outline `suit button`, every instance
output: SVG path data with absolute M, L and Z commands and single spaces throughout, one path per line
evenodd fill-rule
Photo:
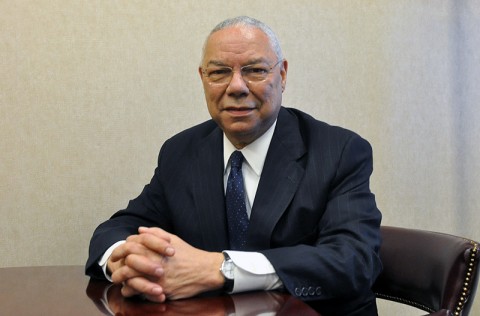
M 312 296 L 315 295 L 315 289 L 313 287 L 309 287 L 308 290 L 308 295 Z
M 301 289 L 297 287 L 296 289 L 295 287 L 295 295 L 297 296 L 301 296 L 302 294 L 302 290 Z
M 308 296 L 308 289 L 305 287 L 303 287 L 302 290 L 302 296 Z
M 316 287 L 315 294 L 318 296 L 322 294 L 322 290 L 321 287 Z

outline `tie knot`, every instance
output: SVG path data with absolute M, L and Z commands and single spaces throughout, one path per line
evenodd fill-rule
M 241 168 L 242 163 L 244 158 L 242 153 L 239 151 L 234 151 L 231 156 L 230 158 L 231 168 Z

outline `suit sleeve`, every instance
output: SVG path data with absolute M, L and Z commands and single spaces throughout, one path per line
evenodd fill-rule
M 159 171 L 162 154 L 163 146 L 159 156 L 159 164 L 149 184 L 145 186 L 140 195 L 136 198 L 130 201 L 126 209 L 118 211 L 108 220 L 99 225 L 94 232 L 90 242 L 89 251 L 89 257 L 86 264 L 85 273 L 93 278 L 102 279 L 106 278 L 98 262 L 108 248 L 117 242 L 125 239 L 129 236 L 138 233 L 138 227 L 143 226 L 148 227 L 155 226 L 168 230 L 170 227 L 168 216 L 166 211 L 167 207 L 163 194 L 163 190 L 159 175 Z
M 326 205 L 317 211 L 323 213 L 317 225 L 317 235 L 314 242 L 310 244 L 302 244 L 261 251 L 269 259 L 288 292 L 305 300 L 323 300 L 353 297 L 358 297 L 371 292 L 370 288 L 381 270 L 381 265 L 378 254 L 380 243 L 379 229 L 381 216 L 369 187 L 369 179 L 372 172 L 372 152 L 369 143 L 357 135 L 353 135 L 346 142 L 336 160 L 337 171 L 331 180 L 328 192 Z

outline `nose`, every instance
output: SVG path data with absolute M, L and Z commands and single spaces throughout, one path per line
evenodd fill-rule
M 246 82 L 243 78 L 240 71 L 233 71 L 232 76 L 231 81 L 230 81 L 226 90 L 226 93 L 229 95 L 237 98 L 246 96 L 249 93 L 249 89 Z

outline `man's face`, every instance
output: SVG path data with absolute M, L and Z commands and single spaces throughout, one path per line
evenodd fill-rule
M 241 74 L 241 68 L 248 65 L 255 65 L 269 69 L 279 61 L 266 35 L 259 29 L 248 27 L 231 27 L 216 32 L 211 35 L 206 44 L 204 58 L 199 71 L 203 84 L 208 109 L 211 116 L 224 132 L 228 139 L 238 148 L 242 148 L 260 137 L 274 122 L 281 106 L 282 94 L 286 84 L 287 62 L 283 61 L 271 69 L 264 81 L 245 81 Z M 204 75 L 204 69 L 220 69 L 227 67 L 233 68 L 233 74 L 230 80 L 224 83 L 213 82 Z

